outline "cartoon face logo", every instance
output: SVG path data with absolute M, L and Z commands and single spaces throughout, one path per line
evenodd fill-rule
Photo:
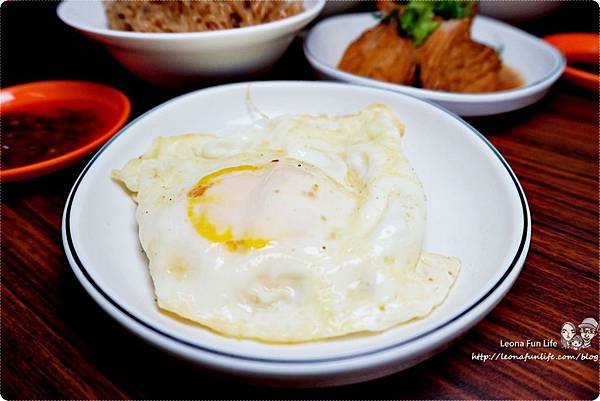
M 570 322 L 567 322 L 563 324 L 561 331 L 561 346 L 564 348 L 570 348 L 570 345 L 571 341 L 576 334 L 576 328 L 574 324 Z
M 587 348 L 591 346 L 591 342 L 593 338 L 597 333 L 598 329 L 598 322 L 593 318 L 587 318 L 582 321 L 580 325 L 578 326 L 580 330 L 580 334 L 583 342 L 582 344 L 582 348 Z
M 570 348 L 574 350 L 580 350 L 583 344 L 583 340 L 581 336 L 577 335 L 576 335 L 571 339 L 570 344 Z

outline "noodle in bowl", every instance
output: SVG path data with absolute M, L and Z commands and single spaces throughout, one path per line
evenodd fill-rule
M 171 1 L 141 1 L 106 1 L 105 5 L 109 28 L 126 31 L 149 32 L 198 32 L 225 29 L 232 29 L 268 23 L 295 15 L 304 10 L 302 1 L 282 0 L 250 1 L 246 0 L 208 1 L 187 0 Z
M 208 30 L 199 32 L 139 32 L 110 29 L 104 3 L 99 0 L 94 0 L 82 2 L 77 0 L 65 0 L 58 6 L 57 13 L 62 21 L 89 37 L 103 44 L 112 55 L 126 68 L 141 79 L 160 86 L 175 87 L 184 87 L 196 83 L 254 76 L 266 70 L 275 63 L 287 48 L 296 34 L 316 17 L 324 6 L 325 0 L 306 0 L 302 2 L 303 10 L 296 14 L 259 24 L 246 24 L 237 28 Z

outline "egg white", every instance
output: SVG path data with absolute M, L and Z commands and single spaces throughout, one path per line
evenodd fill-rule
M 401 140 L 404 128 L 392 112 L 383 105 L 373 105 L 356 114 L 338 117 L 301 115 L 278 117 L 224 137 L 194 134 L 158 138 L 147 152 L 113 173 L 113 177 L 126 185 L 138 203 L 136 214 L 141 244 L 148 258 L 158 304 L 162 308 L 230 336 L 274 342 L 299 342 L 332 337 L 360 331 L 380 331 L 405 321 L 425 316 L 447 296 L 460 268 L 459 259 L 422 252 L 426 213 L 423 187 L 402 152 Z

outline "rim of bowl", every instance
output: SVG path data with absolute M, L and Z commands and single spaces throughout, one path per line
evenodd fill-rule
M 562 74 L 566 65 L 566 60 L 561 52 L 541 39 L 509 24 L 478 14 L 475 19 L 502 26 L 503 28 L 515 31 L 524 36 L 526 40 L 535 45 L 540 45 L 554 56 L 554 64 L 550 72 L 542 78 L 517 88 L 487 93 L 462 93 L 439 91 L 413 87 L 406 85 L 401 85 L 369 78 L 346 72 L 331 66 L 314 55 L 308 47 L 312 40 L 318 27 L 331 23 L 334 19 L 343 19 L 353 17 L 365 17 L 371 13 L 352 13 L 326 18 L 314 25 L 307 34 L 303 47 L 304 53 L 308 60 L 314 67 L 349 83 L 370 86 L 402 93 L 417 97 L 438 101 L 481 103 L 490 103 L 508 100 L 523 96 L 527 96 L 553 84 Z
M 59 155 L 53 158 L 12 168 L 0 170 L 0 180 L 5 181 L 15 181 L 23 179 L 32 178 L 52 172 L 75 162 L 98 148 L 115 134 L 122 127 L 129 117 L 131 110 L 131 105 L 128 97 L 121 91 L 113 87 L 95 82 L 74 80 L 48 80 L 46 81 L 39 81 L 2 88 L 0 92 L 4 93 L 29 89 L 47 85 L 54 85 L 83 86 L 94 87 L 99 91 L 109 94 L 118 106 L 120 111 L 114 114 L 116 118 L 114 124 L 85 144 L 70 151 Z
M 489 157 L 498 161 L 509 176 L 519 198 L 518 202 L 522 212 L 523 226 L 519 244 L 511 261 L 504 269 L 502 276 L 495 282 L 487 292 L 448 319 L 421 334 L 384 346 L 367 351 L 347 355 L 326 357 L 319 359 L 279 359 L 247 355 L 221 350 L 191 342 L 149 322 L 133 313 L 108 295 L 89 273 L 78 255 L 71 232 L 71 209 L 80 184 L 96 160 L 110 145 L 115 140 L 141 119 L 169 104 L 197 94 L 202 91 L 218 90 L 229 87 L 253 85 L 303 85 L 310 84 L 326 86 L 344 86 L 373 91 L 386 91 L 383 89 L 338 82 L 284 81 L 258 81 L 227 84 L 198 90 L 173 98 L 151 109 L 126 125 L 94 155 L 77 178 L 68 196 L 62 219 L 62 229 L 63 245 L 69 257 L 70 266 L 90 296 L 118 321 L 128 327 L 134 323 L 149 331 L 161 340 L 198 351 L 202 351 L 217 357 L 228 357 L 239 361 L 278 364 L 284 363 L 297 365 L 324 363 L 349 360 L 376 355 L 403 347 L 431 337 L 440 330 L 450 327 L 467 316 L 475 309 L 491 299 L 490 297 L 514 274 L 518 275 L 522 267 L 522 261 L 528 252 L 531 233 L 531 218 L 529 206 L 521 184 L 509 164 L 487 138 L 459 116 L 443 107 L 430 101 L 402 93 L 394 93 L 432 106 L 460 122 L 464 128 L 472 133 L 491 150 Z M 135 333 L 147 339 L 145 334 L 136 329 Z M 169 347 L 156 340 L 155 344 L 168 348 Z M 501 295 L 495 303 L 504 297 Z M 97 296 L 103 301 L 98 302 Z
M 65 8 L 80 0 L 63 0 L 57 8 L 57 15 L 64 23 L 79 30 L 107 37 L 125 39 L 146 39 L 159 40 L 163 41 L 223 37 L 263 32 L 283 28 L 314 19 L 322 10 L 327 0 L 307 0 L 311 3 L 315 4 L 309 8 L 306 8 L 301 12 L 295 15 L 278 20 L 246 27 L 197 32 L 139 32 L 123 31 L 107 28 L 99 28 L 84 24 L 65 16 Z

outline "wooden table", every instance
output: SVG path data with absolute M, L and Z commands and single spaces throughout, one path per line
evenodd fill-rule
M 598 363 L 593 361 L 533 361 L 497 360 L 484 363 L 472 359 L 472 354 L 502 352 L 508 354 L 539 353 L 533 348 L 500 347 L 500 340 L 519 341 L 549 339 L 558 340 L 562 322 L 598 316 L 598 94 L 585 92 L 560 81 L 543 101 L 525 110 L 503 116 L 470 120 L 504 155 L 520 179 L 529 200 L 533 219 L 533 235 L 528 259 L 513 289 L 493 312 L 448 350 L 409 370 L 376 381 L 338 388 L 302 390 L 275 390 L 244 385 L 185 364 L 144 343 L 106 315 L 86 294 L 67 265 L 61 241 L 60 221 L 66 195 L 84 162 L 44 178 L 2 186 L 2 334 L 1 394 L 5 398 L 288 398 L 552 398 L 593 399 L 598 393 Z M 2 6 L 2 85 L 55 78 L 96 80 L 121 88 L 132 98 L 134 116 L 175 95 L 149 87 L 132 78 L 97 45 L 64 27 L 53 14 L 56 3 L 14 2 Z M 530 25 L 530 29 L 539 34 L 561 30 L 597 30 L 597 5 L 574 2 L 545 24 Z M 267 79 L 312 79 L 298 40 Z M 598 337 L 588 354 L 598 356 Z M 570 351 L 552 350 L 555 355 L 566 355 Z

